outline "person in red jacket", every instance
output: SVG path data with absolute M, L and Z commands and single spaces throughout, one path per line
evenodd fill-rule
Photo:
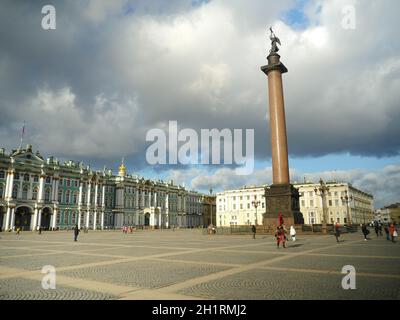
M 389 228 L 389 232 L 390 236 L 392 242 L 395 242 L 395 232 L 397 233 L 396 229 L 394 224 L 392 224 L 394 223 L 390 224 Z
M 277 227 L 276 231 L 275 236 L 277 240 L 277 249 L 282 241 L 283 247 L 284 248 L 286 248 L 285 243 L 286 241 L 285 230 L 283 226 L 284 225 L 281 225 Z

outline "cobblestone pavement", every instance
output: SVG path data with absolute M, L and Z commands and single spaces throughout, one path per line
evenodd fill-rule
M 40 235 L 26 231 L 17 237 L 14 233 L 0 233 L 0 299 L 97 299 L 179 299 L 318 299 L 400 299 L 400 244 L 387 241 L 384 236 L 364 241 L 360 234 L 343 235 L 340 244 L 331 236 L 299 236 L 297 242 L 288 242 L 288 248 L 277 248 L 272 236 L 259 236 L 254 240 L 249 236 L 227 236 L 205 235 L 199 230 L 159 230 L 155 231 L 138 231 L 126 235 L 116 231 L 98 231 L 80 235 L 77 243 L 72 240 L 72 232 L 45 232 Z M 341 272 L 344 265 L 354 266 L 356 273 L 356 290 L 346 290 L 342 289 L 342 280 L 346 275 Z M 46 274 L 42 273 L 42 267 L 47 265 L 54 266 L 56 271 L 56 289 L 42 289 L 42 281 Z

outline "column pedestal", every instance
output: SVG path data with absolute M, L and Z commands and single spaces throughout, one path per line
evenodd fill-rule
M 278 219 L 280 213 L 281 213 L 285 224 L 287 226 L 299 224 L 304 224 L 303 214 L 300 212 L 299 201 L 299 192 L 293 185 L 289 184 L 274 184 L 265 189 L 265 193 L 266 211 L 263 216 L 263 225 L 273 229 L 279 224 Z

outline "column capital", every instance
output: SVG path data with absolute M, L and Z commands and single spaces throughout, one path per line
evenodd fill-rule
M 280 60 L 280 55 L 276 53 L 272 53 L 267 57 L 268 61 L 268 65 L 262 66 L 261 69 L 267 76 L 270 71 L 276 70 L 280 71 L 282 73 L 286 73 L 289 71 L 288 70 Z

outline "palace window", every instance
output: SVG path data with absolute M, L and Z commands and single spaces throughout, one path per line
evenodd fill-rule
M 63 221 L 66 226 L 68 223 L 69 218 L 69 214 L 66 210 L 64 213 L 64 220 Z
M 14 176 L 14 180 L 19 180 L 19 173 L 15 173 Z
M 62 201 L 63 191 L 61 190 L 59 190 L 58 195 L 58 202 L 61 203 Z
M 69 187 L 71 186 L 71 183 L 70 179 L 66 179 L 66 186 Z
M 73 204 L 77 204 L 78 196 L 77 192 L 74 192 L 73 197 Z
M 28 198 L 28 186 L 25 185 L 23 188 L 22 193 L 22 198 L 23 200 L 27 200 Z
M 247 204 L 247 209 L 250 209 L 250 203 Z
M 74 180 L 74 186 L 77 187 L 78 187 L 79 183 L 79 181 L 78 180 Z
M 312 200 L 310 200 L 310 207 L 313 207 L 314 205 L 314 201 Z
M 72 215 L 72 219 L 71 223 L 75 225 L 76 223 L 76 213 L 73 213 Z
M 69 204 L 70 202 L 70 190 L 67 190 L 66 192 L 65 199 L 65 203 Z
M 29 175 L 30 174 L 24 174 L 23 180 L 29 182 L 29 177 L 30 179 Z
M 305 200 L 301 200 L 301 206 L 304 207 L 305 207 Z
M 45 193 L 45 202 L 49 202 L 50 200 L 50 196 L 51 190 L 48 188 L 46 188 Z
M 32 193 L 32 200 L 37 200 L 38 188 L 39 187 L 34 187 Z
M 329 200 L 329 206 L 332 206 L 332 200 Z
M 45 182 L 46 184 L 50 184 L 51 182 L 51 177 L 46 177 Z
M 34 175 L 33 177 L 33 181 L 36 182 L 40 181 L 39 180 L 39 176 L 38 175 Z
M 5 177 L 5 172 L 4 171 L 0 171 L 0 179 L 4 179 Z
M 339 206 L 339 200 L 336 199 L 335 202 L 335 206 Z
M 0 199 L 3 198 L 4 186 L 3 184 L 0 184 Z

